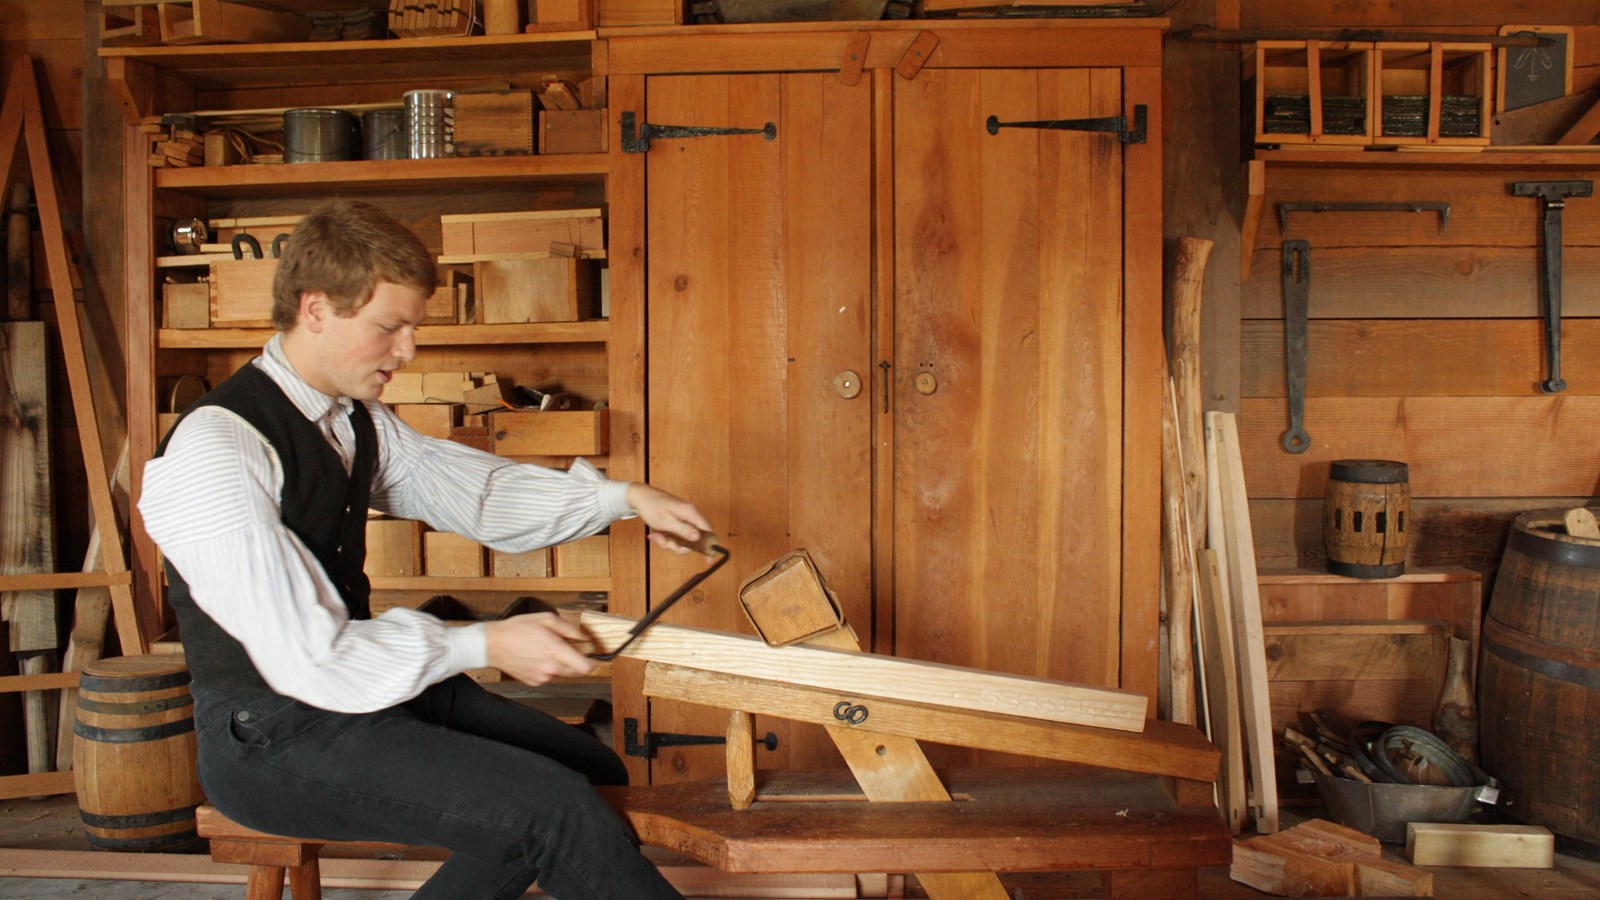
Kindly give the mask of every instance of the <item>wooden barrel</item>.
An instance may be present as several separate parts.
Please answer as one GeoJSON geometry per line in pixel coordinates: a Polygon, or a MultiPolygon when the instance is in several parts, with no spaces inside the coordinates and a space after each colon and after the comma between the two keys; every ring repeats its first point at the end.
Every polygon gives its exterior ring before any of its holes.
{"type": "Polygon", "coordinates": [[[1480,740],[1484,770],[1502,781],[1501,807],[1514,818],[1582,841],[1600,842],[1600,541],[1566,535],[1562,508],[1525,512],[1515,520],[1496,580],[1482,634],[1479,679],[1480,740]]]}
{"type": "Polygon", "coordinates": [[[188,672],[183,658],[175,653],[102,659],[85,666],[78,690],[73,760],[80,815],[89,841],[93,848],[120,851],[181,851],[199,849],[194,809],[205,801],[196,770],[197,747],[188,672]]]}
{"type": "Polygon", "coordinates": [[[1324,516],[1324,534],[1328,570],[1334,574],[1363,578],[1393,578],[1404,574],[1408,542],[1407,533],[1410,502],[1409,470],[1406,463],[1384,460],[1339,460],[1332,462],[1325,493],[1324,516]]]}

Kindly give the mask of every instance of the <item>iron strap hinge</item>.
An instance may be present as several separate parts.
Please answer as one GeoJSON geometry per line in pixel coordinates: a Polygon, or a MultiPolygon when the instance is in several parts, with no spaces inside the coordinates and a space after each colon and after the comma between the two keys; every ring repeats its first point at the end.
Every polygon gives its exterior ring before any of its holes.
{"type": "Polygon", "coordinates": [[[999,129],[1008,127],[1114,133],[1124,144],[1144,144],[1147,139],[1147,105],[1134,105],[1133,129],[1129,130],[1126,115],[1077,119],[1003,122],[996,116],[990,116],[985,124],[990,135],[998,134],[999,129]]]}
{"type": "MultiPolygon", "coordinates": [[[[624,750],[626,755],[649,759],[654,759],[659,748],[664,747],[726,744],[726,737],[716,735],[697,735],[667,732],[645,732],[641,742],[639,720],[632,717],[624,717],[624,750]]],[[[757,744],[774,751],[778,745],[778,735],[769,731],[757,744]]]]}
{"type": "Polygon", "coordinates": [[[626,153],[640,153],[648,151],[652,138],[668,139],[741,134],[761,134],[769,141],[775,140],[777,131],[775,123],[768,122],[760,129],[664,125],[648,123],[638,124],[635,113],[630,111],[621,112],[622,150],[626,153]]]}

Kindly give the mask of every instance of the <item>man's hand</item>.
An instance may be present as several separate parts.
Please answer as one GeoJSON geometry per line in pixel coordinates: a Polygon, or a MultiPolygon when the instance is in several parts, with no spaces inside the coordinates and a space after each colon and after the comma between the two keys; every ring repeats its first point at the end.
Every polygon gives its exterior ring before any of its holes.
{"type": "Polygon", "coordinates": [[[520,615],[486,624],[488,663],[518,681],[531,686],[541,685],[556,677],[574,677],[584,675],[594,670],[597,664],[572,644],[576,641],[584,641],[589,638],[577,625],[563,620],[554,613],[543,612],[520,615]]]}
{"type": "Polygon", "coordinates": [[[712,531],[710,524],[694,505],[682,499],[644,483],[634,482],[627,487],[626,497],[630,506],[651,530],[649,539],[660,547],[682,555],[691,551],[678,540],[698,541],[704,532],[712,531]]]}

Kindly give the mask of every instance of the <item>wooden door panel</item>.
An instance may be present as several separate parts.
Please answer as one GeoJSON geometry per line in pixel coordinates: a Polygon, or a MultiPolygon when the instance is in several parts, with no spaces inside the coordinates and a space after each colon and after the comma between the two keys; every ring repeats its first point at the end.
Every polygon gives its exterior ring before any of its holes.
{"type": "Polygon", "coordinates": [[[1120,110],[1120,74],[1115,70],[925,70],[895,91],[895,613],[895,655],[1102,685],[1117,685],[1120,647],[1122,205],[1121,145],[1112,135],[1006,128],[991,137],[983,125],[990,114],[1010,122],[1117,115],[1120,110]]]}
{"type": "MultiPolygon", "coordinates": [[[[736,596],[739,582],[763,564],[795,548],[806,547],[839,595],[847,617],[865,632],[870,628],[870,394],[841,398],[832,385],[839,372],[870,373],[871,206],[870,92],[821,74],[651,77],[646,84],[649,121],[670,124],[759,128],[769,120],[778,126],[774,142],[755,135],[654,141],[647,162],[648,463],[651,482],[692,499],[715,524],[734,557],[723,571],[666,616],[673,623],[751,633],[736,596]]],[[[761,755],[763,765],[837,764],[837,757],[820,729],[803,730],[765,719],[758,728],[780,733],[780,751],[761,755]]],[[[663,749],[653,777],[664,780],[715,777],[724,771],[720,748],[663,749]]],[[[722,734],[724,714],[684,704],[652,702],[650,717],[653,730],[722,734]]],[[[654,603],[703,564],[652,550],[649,593],[654,603]]]]}

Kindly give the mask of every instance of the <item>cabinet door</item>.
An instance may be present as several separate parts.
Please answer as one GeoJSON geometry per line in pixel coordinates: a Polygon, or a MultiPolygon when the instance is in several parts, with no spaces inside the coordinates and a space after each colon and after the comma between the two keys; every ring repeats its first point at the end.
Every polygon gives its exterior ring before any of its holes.
{"type": "MultiPolygon", "coordinates": [[[[670,623],[752,634],[737,597],[738,584],[761,565],[795,548],[807,548],[841,600],[845,616],[863,635],[870,634],[871,393],[860,387],[871,371],[871,95],[868,84],[844,86],[834,74],[651,77],[645,83],[648,120],[661,124],[753,128],[776,124],[775,141],[755,134],[652,141],[646,164],[648,469],[651,482],[695,501],[716,526],[733,557],[722,571],[666,615],[670,623]],[[858,393],[836,389],[836,377],[850,371],[858,393]]],[[[760,751],[763,766],[836,765],[838,759],[822,730],[763,718],[757,729],[779,733],[779,752],[760,751]]],[[[715,778],[725,771],[720,747],[661,749],[653,779],[715,778]]],[[[700,706],[652,701],[651,730],[723,735],[726,714],[700,706]]],[[[651,550],[649,595],[654,604],[705,563],[651,550]]]]}
{"type": "MultiPolygon", "coordinates": [[[[1120,673],[1123,191],[1121,146],[1115,135],[1021,128],[985,129],[989,115],[1006,122],[1114,116],[1121,112],[1119,70],[923,70],[915,80],[897,82],[894,102],[895,214],[894,653],[900,656],[1115,687],[1120,673]]],[[[971,759],[952,752],[941,763],[971,759]]]]}

